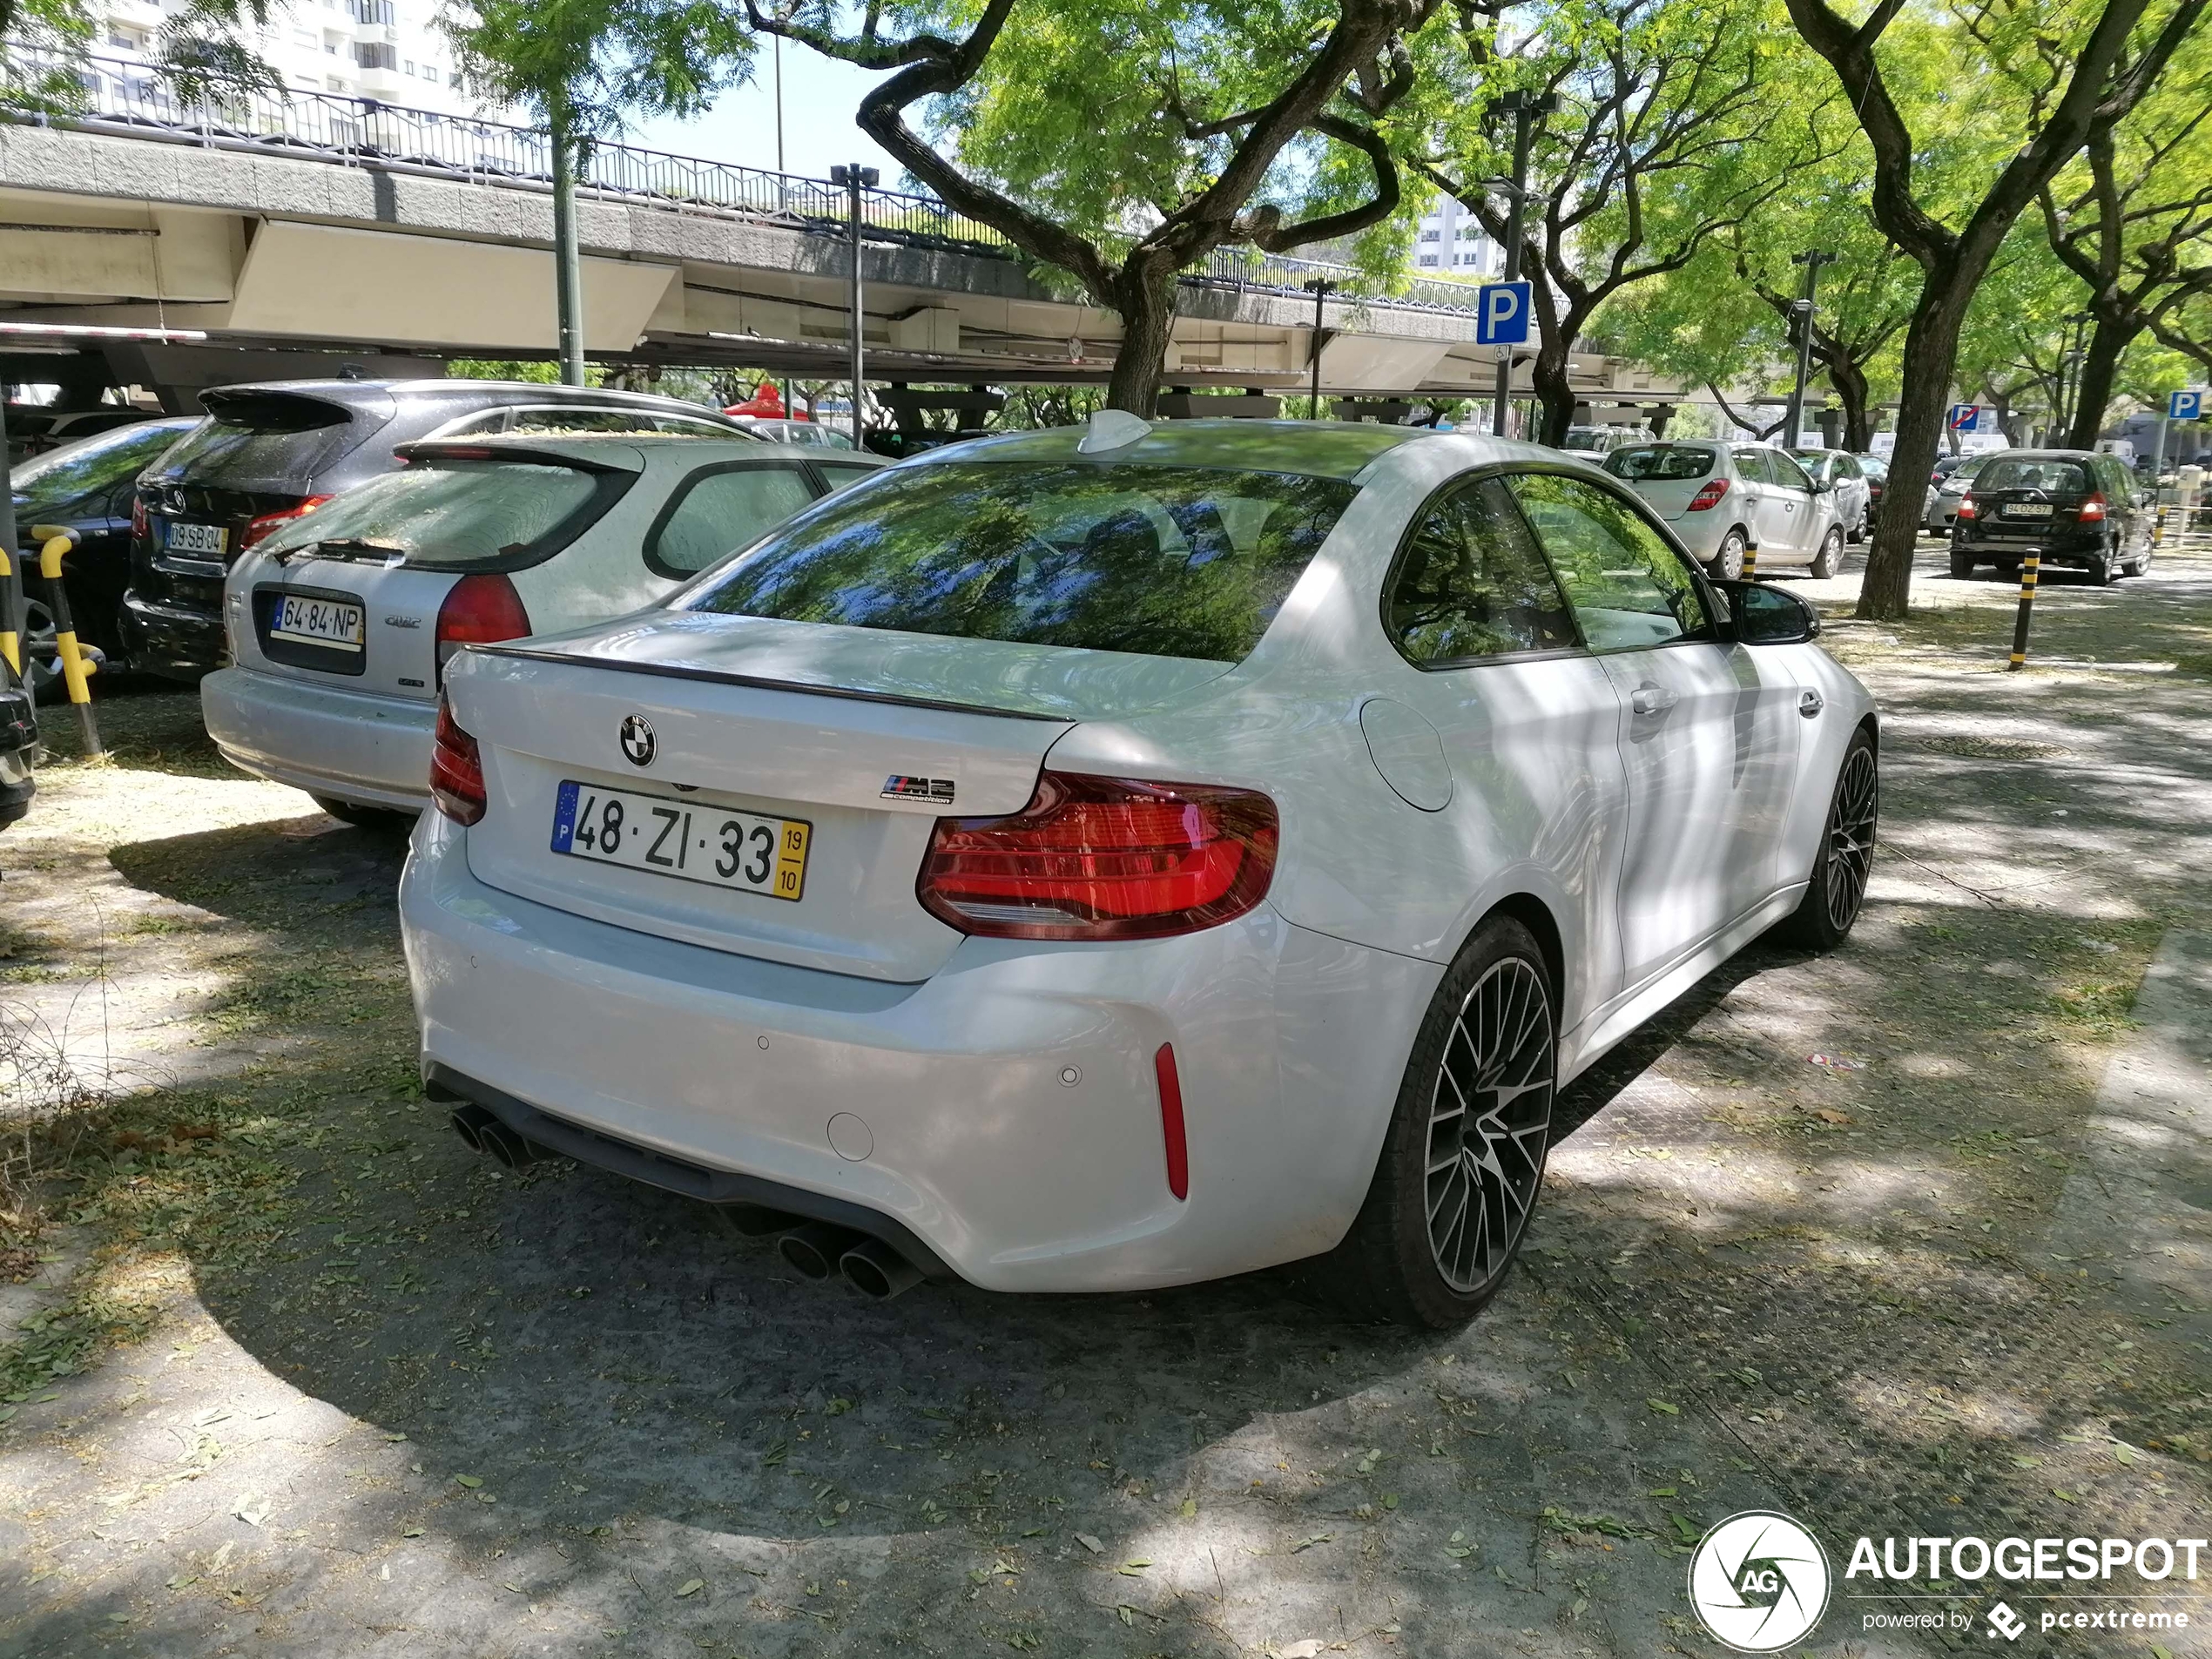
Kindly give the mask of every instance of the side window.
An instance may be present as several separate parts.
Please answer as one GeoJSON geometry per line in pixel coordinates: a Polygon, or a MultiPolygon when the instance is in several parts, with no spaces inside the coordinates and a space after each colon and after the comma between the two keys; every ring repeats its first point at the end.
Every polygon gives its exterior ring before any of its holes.
{"type": "Polygon", "coordinates": [[[510,411],[504,408],[496,408],[456,421],[439,429],[435,435],[444,437],[487,435],[505,430],[508,425],[510,411]]]}
{"type": "Polygon", "coordinates": [[[1838,454],[1834,460],[1834,465],[1838,476],[1845,480],[1857,479],[1865,475],[1864,469],[1857,458],[1847,454],[1838,454]]]}
{"type": "Polygon", "coordinates": [[[870,466],[816,457],[813,462],[825,476],[831,489],[836,490],[855,482],[879,469],[870,466]]]}
{"type": "Polygon", "coordinates": [[[1745,482],[1754,483],[1767,483],[1774,482],[1767,465],[1765,452],[1756,448],[1743,448],[1734,451],[1735,464],[1739,477],[1745,482]]]}
{"type": "Polygon", "coordinates": [[[1458,490],[1425,509],[1399,561],[1385,607],[1386,627],[1402,652],[1417,665],[1440,666],[1480,658],[1574,647],[1578,642],[1561,592],[1504,485],[1491,480],[1458,490]]]}
{"type": "Polygon", "coordinates": [[[1774,482],[1786,488],[1791,488],[1808,494],[1813,493],[1814,485],[1805,469],[1792,457],[1779,452],[1770,452],[1764,458],[1771,470],[1774,482]]]}
{"type": "Polygon", "coordinates": [[[1512,489],[1557,573],[1584,637],[1594,651],[1638,649],[1712,634],[1702,592],[1686,563],[1668,542],[1627,502],[1588,482],[1556,475],[1525,474],[1513,478],[1512,489]]]}
{"type": "Polygon", "coordinates": [[[796,466],[741,465],[732,468],[701,470],[686,480],[648,538],[644,552],[646,563],[658,575],[685,579],[754,542],[771,529],[809,504],[814,496],[803,474],[796,466]]]}

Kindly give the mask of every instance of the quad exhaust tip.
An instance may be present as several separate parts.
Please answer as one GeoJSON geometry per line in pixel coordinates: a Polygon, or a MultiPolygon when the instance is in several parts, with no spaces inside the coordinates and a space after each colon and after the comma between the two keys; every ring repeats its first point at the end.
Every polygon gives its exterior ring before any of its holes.
{"type": "Polygon", "coordinates": [[[489,1157],[507,1170],[517,1170],[556,1155],[517,1133],[487,1109],[475,1103],[465,1103],[453,1109],[449,1119],[457,1135],[470,1150],[489,1157]]]}
{"type": "Polygon", "coordinates": [[[777,1247],[786,1261],[806,1278],[817,1281],[827,1280],[836,1270],[836,1264],[845,1252],[860,1242],[861,1236],[855,1231],[826,1223],[813,1222],[782,1235],[777,1247]]]}
{"type": "MultiPolygon", "coordinates": [[[[780,1234],[777,1249],[788,1264],[810,1280],[825,1281],[839,1272],[856,1289],[872,1299],[888,1300],[921,1284],[925,1275],[889,1244],[846,1228],[814,1221],[780,1234]]],[[[745,1219],[732,1217],[732,1224],[743,1228],[745,1219]]]]}

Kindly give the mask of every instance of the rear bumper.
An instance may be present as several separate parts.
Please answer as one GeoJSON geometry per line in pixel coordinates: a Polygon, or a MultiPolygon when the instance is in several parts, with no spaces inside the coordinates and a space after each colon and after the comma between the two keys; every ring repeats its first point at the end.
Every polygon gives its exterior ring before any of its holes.
{"type": "Polygon", "coordinates": [[[205,725],[226,759],[241,770],[316,794],[368,806],[419,812],[429,805],[428,781],[436,714],[435,705],[327,687],[238,666],[211,672],[200,684],[205,725]]]}
{"type": "Polygon", "coordinates": [[[1095,947],[968,940],[928,981],[900,985],[769,962],[603,924],[486,887],[468,871],[464,833],[435,813],[420,821],[401,890],[401,915],[426,1075],[465,1078],[585,1132],[706,1172],[750,1178],[889,1219],[882,1236],[910,1235],[951,1272],[988,1289],[1042,1291],[1129,1290],[1201,1280],[1311,1256],[1339,1242],[1364,1199],[1418,1021],[1443,968],[1295,928],[1265,907],[1233,923],[1177,939],[1095,947]],[[1154,1056],[1169,1042],[1177,1052],[1190,1148],[1188,1200],[1170,1194],[1154,1056]]]}
{"type": "Polygon", "coordinates": [[[30,766],[30,751],[19,749],[0,750],[0,828],[14,823],[27,814],[37,787],[30,766]]]}
{"type": "Polygon", "coordinates": [[[1959,528],[1954,532],[1953,549],[1979,561],[2017,562],[2034,554],[2046,565],[2087,568],[2110,556],[2107,543],[2102,533],[2071,531],[2051,536],[2025,536],[1996,535],[1959,528]]]}
{"type": "Polygon", "coordinates": [[[219,618],[213,613],[161,604],[145,599],[134,591],[125,591],[117,621],[123,644],[134,669],[193,684],[222,664],[227,648],[219,618]]]}

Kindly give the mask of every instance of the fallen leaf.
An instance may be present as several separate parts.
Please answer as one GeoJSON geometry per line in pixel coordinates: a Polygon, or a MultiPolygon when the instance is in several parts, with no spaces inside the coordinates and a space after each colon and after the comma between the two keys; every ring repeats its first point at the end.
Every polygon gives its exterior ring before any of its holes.
{"type": "Polygon", "coordinates": [[[401,1534],[402,1538],[415,1538],[422,1536],[424,1533],[424,1528],[418,1527],[404,1529],[401,1534]]]}
{"type": "Polygon", "coordinates": [[[1140,1576],[1153,1563],[1150,1561],[1143,1558],[1129,1561],[1117,1568],[1116,1571],[1123,1575],[1140,1576]]]}
{"type": "Polygon", "coordinates": [[[1281,1659],[1316,1659],[1325,1650],[1325,1643],[1319,1638],[1307,1638],[1294,1642],[1279,1649],[1281,1659]]]}
{"type": "Polygon", "coordinates": [[[689,1597],[699,1592],[705,1587],[703,1579],[695,1578],[688,1581],[680,1587],[676,1593],[678,1599],[689,1597]]]}
{"type": "Polygon", "coordinates": [[[1134,1621],[1133,1609],[1126,1603],[1118,1606],[1116,1610],[1121,1622],[1126,1626],[1133,1626],[1134,1621]]]}
{"type": "Polygon", "coordinates": [[[1655,1398],[1647,1397],[1646,1403],[1652,1410],[1669,1415],[1679,1415],[1680,1408],[1675,1404],[1655,1398]]]}
{"type": "Polygon", "coordinates": [[[1831,1108],[1817,1108],[1813,1115],[1821,1121],[1829,1124],[1839,1126],[1850,1125],[1855,1121],[1849,1114],[1831,1108]]]}
{"type": "Polygon", "coordinates": [[[1651,1498],[1674,1498],[1679,1495],[1676,1487],[1669,1487],[1652,1489],[1646,1494],[1651,1498]]]}
{"type": "Polygon", "coordinates": [[[468,1474],[457,1474],[453,1478],[463,1487],[473,1490],[481,1487],[483,1483],[482,1478],[468,1474]]]}
{"type": "Polygon", "coordinates": [[[1332,1541],[1332,1534],[1322,1534],[1305,1538],[1292,1546],[1290,1553],[1294,1554],[1300,1553],[1312,1547],[1332,1541]]]}
{"type": "Polygon", "coordinates": [[[1076,1534],[1076,1541],[1090,1553],[1096,1554],[1103,1553],[1103,1542],[1093,1535],[1080,1533],[1076,1534]]]}
{"type": "Polygon", "coordinates": [[[1179,1507],[1179,1513],[1183,1518],[1189,1519],[1196,1516],[1198,1510],[1197,1501],[1193,1498],[1186,1498],[1179,1507]]]}
{"type": "Polygon", "coordinates": [[[2065,1502],[2071,1504],[2080,1501],[2079,1495],[2065,1489],[2054,1487],[2050,1489],[2052,1495],[2065,1502]]]}

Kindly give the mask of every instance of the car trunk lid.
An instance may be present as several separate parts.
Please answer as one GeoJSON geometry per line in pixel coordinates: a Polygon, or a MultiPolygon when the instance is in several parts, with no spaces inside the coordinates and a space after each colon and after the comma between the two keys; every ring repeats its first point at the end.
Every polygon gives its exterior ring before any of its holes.
{"type": "Polygon", "coordinates": [[[1119,716],[1186,695],[1230,671],[1230,664],[704,613],[658,612],[575,639],[466,652],[448,672],[455,718],[480,745],[488,807],[468,837],[470,869],[489,886],[619,926],[749,955],[901,982],[927,978],[961,937],[922,908],[914,887],[937,817],[1010,814],[1029,802],[1047,752],[1076,721],[1119,716]],[[635,842],[619,862],[601,846],[610,826],[622,837],[650,832],[661,857],[648,866],[635,842]],[[732,882],[738,868],[773,879],[759,889],[732,882]]]}

